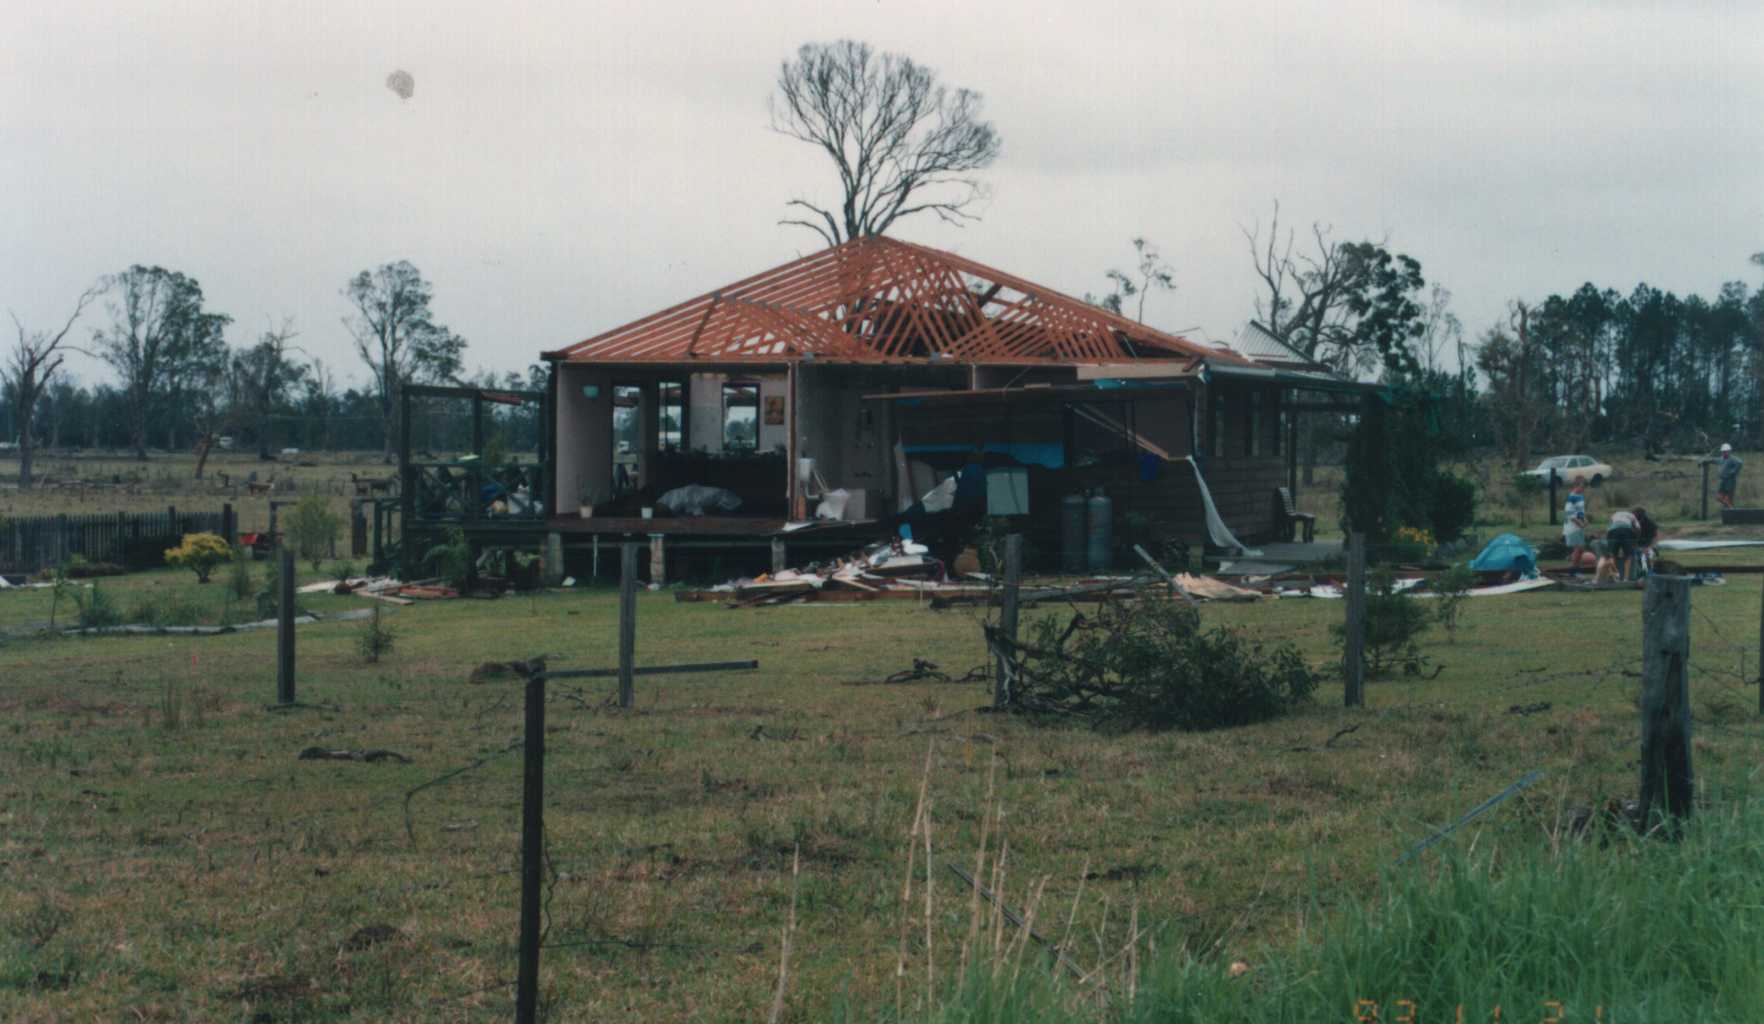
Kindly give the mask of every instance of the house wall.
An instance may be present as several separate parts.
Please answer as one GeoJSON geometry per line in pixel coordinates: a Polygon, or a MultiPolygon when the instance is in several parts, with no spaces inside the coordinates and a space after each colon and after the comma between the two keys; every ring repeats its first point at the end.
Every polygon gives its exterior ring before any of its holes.
{"type": "Polygon", "coordinates": [[[612,379],[610,374],[583,364],[560,363],[556,366],[559,377],[556,414],[557,422],[555,476],[554,483],[557,509],[566,511],[579,505],[584,497],[584,483],[588,484],[587,499],[590,503],[602,502],[612,497],[612,379]],[[598,396],[591,399],[584,392],[584,387],[598,386],[598,396]]]}
{"type": "Polygon", "coordinates": [[[1202,468],[1222,520],[1241,540],[1273,534],[1277,523],[1275,490],[1285,484],[1284,432],[1280,430],[1280,387],[1216,380],[1203,388],[1200,394],[1202,468]]]}

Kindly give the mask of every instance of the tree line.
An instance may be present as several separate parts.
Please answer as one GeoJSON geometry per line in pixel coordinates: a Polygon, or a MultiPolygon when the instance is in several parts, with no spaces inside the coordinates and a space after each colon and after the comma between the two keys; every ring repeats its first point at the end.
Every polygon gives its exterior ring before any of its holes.
{"type": "Polygon", "coordinates": [[[362,386],[339,387],[335,368],[298,346],[299,333],[291,319],[260,331],[255,340],[234,344],[227,339],[234,318],[209,306],[197,279],[164,267],[136,265],[103,279],[77,299],[68,318],[48,329],[31,329],[13,316],[16,339],[0,373],[0,439],[14,440],[19,450],[21,487],[32,486],[34,456],[41,447],[125,449],[144,460],[149,448],[199,453],[198,477],[208,453],[224,436],[253,447],[265,459],[281,448],[380,450],[388,462],[398,444],[398,397],[404,384],[466,382],[513,388],[532,387],[537,373],[482,374],[476,381],[460,377],[466,341],[433,317],[433,287],[409,261],[398,261],[356,274],[341,289],[350,311],[344,320],[368,379],[362,386]],[[114,380],[84,383],[72,379],[63,362],[73,351],[96,357],[114,373],[114,380]],[[74,329],[102,299],[107,317],[81,340],[74,329]]]}

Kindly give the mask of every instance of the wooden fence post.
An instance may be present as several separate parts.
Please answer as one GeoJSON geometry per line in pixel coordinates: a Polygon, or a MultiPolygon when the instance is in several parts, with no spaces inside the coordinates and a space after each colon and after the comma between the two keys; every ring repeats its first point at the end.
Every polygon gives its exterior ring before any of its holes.
{"type": "Polygon", "coordinates": [[[281,704],[293,704],[296,700],[295,657],[295,563],[293,549],[283,546],[278,549],[279,565],[277,651],[277,701],[281,704]]]}
{"type": "Polygon", "coordinates": [[[665,557],[665,540],[663,534],[650,534],[650,581],[658,586],[664,584],[666,580],[665,557]]]}
{"type": "Polygon", "coordinates": [[[1701,462],[1701,509],[1699,518],[1704,520],[1708,519],[1709,483],[1710,464],[1706,459],[1701,462]]]}
{"type": "Polygon", "coordinates": [[[533,1024],[537,1021],[538,981],[542,911],[544,825],[543,820],[543,778],[545,711],[545,678],[542,673],[528,677],[525,688],[525,717],[521,857],[521,888],[516,1019],[517,1024],[533,1024]]]}
{"type": "Polygon", "coordinates": [[[1558,491],[1558,473],[1553,466],[1549,473],[1548,481],[1549,487],[1549,525],[1557,525],[1558,491]]]}
{"type": "Polygon", "coordinates": [[[619,597],[619,678],[618,703],[621,708],[631,708],[634,704],[633,660],[634,662],[637,571],[639,544],[626,542],[621,545],[621,575],[619,597]]]}
{"type": "Polygon", "coordinates": [[[231,503],[223,503],[222,514],[222,524],[223,538],[230,547],[237,543],[237,525],[235,512],[231,503]]]}
{"type": "Polygon", "coordinates": [[[1690,580],[1684,576],[1648,576],[1643,605],[1643,676],[1640,706],[1642,718],[1640,824],[1646,830],[1657,813],[1673,818],[1690,817],[1692,806],[1691,728],[1689,694],[1690,627],[1690,580]]]}
{"type": "Polygon", "coordinates": [[[1366,623],[1365,565],[1366,555],[1365,534],[1353,531],[1348,538],[1347,561],[1346,626],[1344,640],[1343,670],[1344,674],[1344,707],[1360,707],[1364,705],[1364,663],[1363,652],[1366,623]]]}
{"type": "Polygon", "coordinates": [[[1000,632],[1011,646],[999,652],[995,659],[994,708],[1004,708],[1009,703],[1014,687],[1013,667],[1014,645],[1018,635],[1019,613],[1019,595],[1022,564],[1023,536],[1014,532],[1005,538],[1004,559],[1004,587],[1001,599],[1000,632]]]}

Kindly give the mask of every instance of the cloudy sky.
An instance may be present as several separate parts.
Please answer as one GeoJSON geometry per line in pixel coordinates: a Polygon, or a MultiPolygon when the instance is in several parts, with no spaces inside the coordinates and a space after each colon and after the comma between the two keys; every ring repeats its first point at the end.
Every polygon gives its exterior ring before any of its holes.
{"type": "Polygon", "coordinates": [[[1759,280],[1746,256],[1764,248],[1764,4],[1710,0],[1432,0],[1265,4],[1204,0],[1160,3],[838,2],[640,4],[232,1],[137,4],[12,4],[0,51],[0,301],[30,325],[48,325],[97,277],[142,262],[194,275],[242,344],[283,315],[296,318],[306,350],[356,377],[339,288],[354,271],[408,258],[434,282],[439,318],[470,339],[469,366],[514,369],[553,349],[814,249],[815,235],[777,224],[791,196],[827,197],[833,175],[812,149],[769,131],[766,104],[780,63],[802,42],[852,37],[907,54],[980,93],[1003,140],[982,222],[961,230],[909,219],[895,234],[959,252],[1071,293],[1104,290],[1106,268],[1129,263],[1133,235],[1154,239],[1175,269],[1180,290],[1149,303],[1148,322],[1228,338],[1251,313],[1255,284],[1241,229],[1266,222],[1275,198],[1288,224],[1330,223],[1340,237],[1387,238],[1455,294],[1454,308],[1475,335],[1512,299],[1571,289],[1586,279],[1627,290],[1637,282],[1711,295],[1725,279],[1759,280]],[[385,86],[395,68],[413,75],[416,93],[405,101],[385,86]]]}

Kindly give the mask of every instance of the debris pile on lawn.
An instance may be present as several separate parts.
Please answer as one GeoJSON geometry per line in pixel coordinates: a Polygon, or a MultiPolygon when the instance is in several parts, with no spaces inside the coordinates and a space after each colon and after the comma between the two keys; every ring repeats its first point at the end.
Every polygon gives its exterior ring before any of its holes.
{"type": "Polygon", "coordinates": [[[305,594],[327,593],[359,596],[395,605],[409,605],[416,599],[434,599],[455,598],[460,596],[455,589],[441,584],[439,579],[420,580],[407,583],[390,577],[353,577],[348,579],[311,583],[299,587],[296,593],[305,594]]]}
{"type": "Polygon", "coordinates": [[[719,584],[708,591],[681,593],[680,600],[726,599],[731,607],[747,607],[818,599],[837,594],[832,600],[852,600],[954,593],[990,594],[988,577],[979,573],[968,574],[965,581],[952,578],[943,562],[931,555],[927,546],[897,538],[874,543],[846,557],[719,584]]]}

